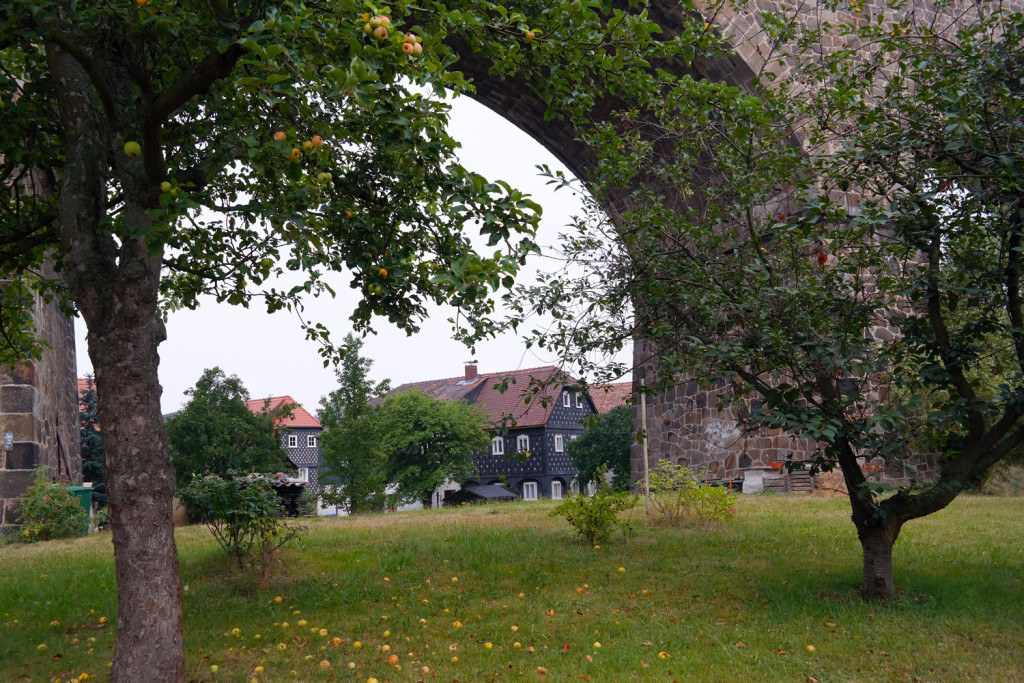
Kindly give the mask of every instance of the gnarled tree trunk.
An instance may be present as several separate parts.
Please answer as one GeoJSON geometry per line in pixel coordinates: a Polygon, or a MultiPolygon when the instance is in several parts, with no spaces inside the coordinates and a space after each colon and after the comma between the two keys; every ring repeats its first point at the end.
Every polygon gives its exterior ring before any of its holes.
{"type": "Polygon", "coordinates": [[[168,454],[160,404],[157,348],[166,336],[157,306],[162,250],[151,248],[144,236],[115,240],[106,226],[109,160],[114,159],[123,200],[120,217],[127,229],[122,234],[145,235],[152,222],[152,205],[140,159],[130,159],[119,150],[122,141],[110,139],[108,131],[119,130],[117,116],[108,100],[102,104],[82,64],[57,44],[46,44],[47,57],[55,77],[67,152],[59,203],[64,273],[71,296],[87,323],[89,351],[99,389],[98,415],[103,429],[110,517],[113,536],[118,595],[117,635],[111,677],[113,681],[185,681],[180,573],[171,517],[174,471],[168,454]]]}

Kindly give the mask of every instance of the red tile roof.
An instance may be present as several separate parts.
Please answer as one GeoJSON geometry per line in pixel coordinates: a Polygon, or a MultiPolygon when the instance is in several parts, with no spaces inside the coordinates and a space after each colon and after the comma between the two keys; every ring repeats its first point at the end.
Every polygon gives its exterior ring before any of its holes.
{"type": "MultiPolygon", "coordinates": [[[[502,418],[509,417],[519,428],[542,426],[546,424],[563,387],[575,385],[577,381],[554,366],[541,367],[479,375],[468,382],[464,376],[403,384],[390,392],[392,394],[411,389],[417,389],[440,400],[455,401],[463,400],[470,404],[481,406],[490,418],[490,426],[502,426],[502,418]],[[540,382],[545,388],[537,393],[532,393],[540,382]],[[507,387],[503,393],[497,387],[507,382],[507,387]],[[526,403],[527,395],[530,400],[526,403]]],[[[510,420],[507,426],[513,426],[510,420]]]]}
{"type": "Polygon", "coordinates": [[[619,406],[624,405],[631,405],[627,402],[633,397],[632,381],[600,385],[591,385],[589,392],[598,413],[601,414],[606,413],[619,406]]]}
{"type": "Polygon", "coordinates": [[[282,396],[266,399],[255,399],[244,402],[246,406],[254,413],[262,413],[266,411],[273,413],[286,404],[292,404],[292,416],[279,421],[281,425],[287,427],[321,427],[321,423],[310,413],[289,396],[282,396]]]}

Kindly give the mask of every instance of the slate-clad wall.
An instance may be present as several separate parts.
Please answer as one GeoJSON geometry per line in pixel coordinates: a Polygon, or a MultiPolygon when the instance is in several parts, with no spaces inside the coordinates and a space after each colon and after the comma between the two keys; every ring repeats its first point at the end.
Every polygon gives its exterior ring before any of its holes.
{"type": "Polygon", "coordinates": [[[319,480],[319,472],[322,465],[320,434],[323,428],[317,427],[290,427],[282,437],[282,444],[290,461],[298,468],[309,468],[309,487],[315,487],[319,480]],[[295,435],[298,442],[295,448],[288,447],[288,435],[295,435]],[[316,436],[316,446],[312,448],[308,446],[308,436],[316,436]]]}

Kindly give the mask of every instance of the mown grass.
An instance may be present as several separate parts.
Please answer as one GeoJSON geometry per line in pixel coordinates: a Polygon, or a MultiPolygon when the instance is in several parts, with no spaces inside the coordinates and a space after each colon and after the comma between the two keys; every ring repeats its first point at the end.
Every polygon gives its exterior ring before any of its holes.
{"type": "MultiPolygon", "coordinates": [[[[759,496],[740,499],[737,518],[716,529],[667,528],[645,523],[642,504],[632,513],[636,535],[595,547],[581,544],[547,502],[312,521],[308,533],[289,547],[275,573],[262,584],[251,575],[235,573],[202,526],[179,530],[178,539],[185,585],[185,628],[189,678],[194,681],[295,680],[464,681],[538,680],[546,668],[549,680],[644,681],[766,680],[771,681],[997,681],[1024,680],[1024,499],[963,497],[945,511],[907,525],[896,548],[896,579],[902,598],[890,604],[864,604],[857,595],[861,557],[845,501],[839,498],[759,496]],[[399,655],[398,668],[385,662],[389,654],[399,655]]],[[[112,656],[116,603],[110,536],[96,536],[76,541],[0,548],[0,681],[70,679],[84,672],[104,679],[112,656]]]]}

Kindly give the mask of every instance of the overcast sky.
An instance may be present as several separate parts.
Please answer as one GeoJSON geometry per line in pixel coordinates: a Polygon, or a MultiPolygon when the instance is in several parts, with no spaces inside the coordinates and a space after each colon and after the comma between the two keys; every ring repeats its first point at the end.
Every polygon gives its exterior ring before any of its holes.
{"type": "MultiPolygon", "coordinates": [[[[288,395],[314,414],[320,399],[336,386],[333,369],[324,367],[316,345],[306,341],[296,319],[287,311],[268,316],[256,301],[250,309],[210,301],[197,310],[172,313],[167,326],[168,339],[160,347],[160,377],[163,388],[162,405],[164,413],[178,410],[187,399],[183,392],[194,384],[205,368],[216,367],[238,376],[254,398],[288,395]]],[[[374,360],[372,379],[389,378],[394,386],[407,382],[463,375],[465,361],[477,359],[480,374],[553,364],[558,359],[535,348],[528,349],[515,334],[478,345],[475,357],[466,346],[451,340],[450,310],[439,310],[423,323],[421,332],[410,338],[381,319],[375,322],[379,334],[367,337],[361,354],[374,360]]],[[[561,229],[579,209],[578,201],[565,191],[553,192],[535,168],[539,163],[569,172],[540,145],[499,116],[467,98],[460,98],[453,107],[452,132],[464,145],[459,155],[464,166],[491,179],[503,179],[532,196],[545,208],[539,242],[543,248],[554,244],[561,229]]],[[[308,302],[310,317],[325,323],[339,340],[352,328],[348,320],[352,306],[351,291],[344,284],[336,289],[339,298],[308,302]]],[[[86,349],[84,322],[76,320],[79,377],[92,372],[86,349]]],[[[533,267],[553,271],[558,265],[541,256],[533,267]]]]}

